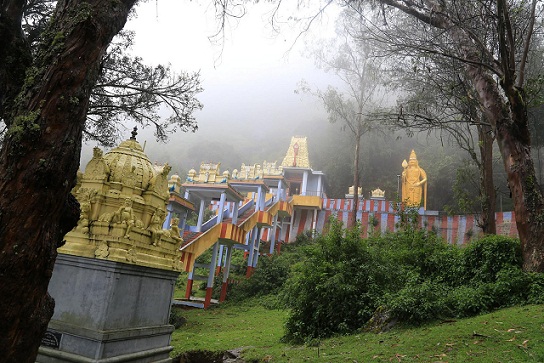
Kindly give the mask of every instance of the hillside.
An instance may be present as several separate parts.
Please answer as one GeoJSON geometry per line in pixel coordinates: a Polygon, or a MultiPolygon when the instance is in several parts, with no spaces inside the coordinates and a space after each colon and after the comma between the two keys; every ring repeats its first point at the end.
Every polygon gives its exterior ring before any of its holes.
{"type": "Polygon", "coordinates": [[[174,332],[172,344],[175,348],[174,356],[184,352],[197,350],[222,351],[246,346],[242,354],[246,362],[332,362],[480,362],[544,362],[544,305],[533,305],[503,309],[492,313],[465,319],[442,321],[419,327],[396,327],[389,332],[380,334],[364,333],[327,339],[310,346],[292,346],[280,342],[287,313],[281,310],[267,310],[259,301],[255,300],[242,305],[227,304],[208,310],[184,310],[180,312],[188,321],[174,332]]]}

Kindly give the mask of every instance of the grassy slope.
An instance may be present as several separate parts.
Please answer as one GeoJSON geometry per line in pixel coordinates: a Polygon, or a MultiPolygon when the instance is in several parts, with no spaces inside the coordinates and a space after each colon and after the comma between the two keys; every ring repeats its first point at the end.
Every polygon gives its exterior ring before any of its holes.
{"type": "Polygon", "coordinates": [[[505,309],[473,318],[414,328],[395,328],[390,332],[377,335],[368,333],[332,338],[321,342],[319,346],[292,346],[280,343],[287,312],[276,310],[268,310],[258,305],[250,305],[238,306],[226,304],[206,311],[200,310],[187,310],[182,313],[188,319],[187,324],[174,332],[172,342],[175,348],[174,354],[189,350],[223,350],[241,347],[250,347],[245,350],[244,357],[250,362],[351,362],[488,362],[544,362],[544,305],[528,306],[505,309]]]}

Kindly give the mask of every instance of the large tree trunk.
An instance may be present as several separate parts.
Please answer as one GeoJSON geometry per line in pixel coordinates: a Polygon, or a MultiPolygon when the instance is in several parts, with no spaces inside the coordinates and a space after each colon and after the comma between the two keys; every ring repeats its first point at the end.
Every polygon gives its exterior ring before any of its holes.
{"type": "Polygon", "coordinates": [[[358,195],[359,177],[359,173],[360,145],[361,135],[355,135],[354,162],[353,180],[354,190],[353,197],[352,210],[350,214],[350,218],[349,225],[352,227],[356,227],[359,193],[358,195]]]}
{"type": "Polygon", "coordinates": [[[481,165],[479,169],[480,171],[480,194],[482,206],[482,213],[480,222],[480,226],[485,234],[496,234],[496,222],[495,218],[496,202],[496,193],[493,178],[493,137],[489,126],[481,125],[477,125],[478,133],[479,145],[481,165]]]}
{"type": "Polygon", "coordinates": [[[7,109],[13,104],[13,100],[17,95],[24,80],[26,69],[31,64],[32,60],[30,49],[23,36],[21,29],[21,21],[23,10],[24,0],[0,0],[0,119],[6,120],[7,109]]]}
{"type": "Polygon", "coordinates": [[[530,142],[526,107],[521,97],[520,90],[513,87],[503,86],[503,90],[508,98],[508,106],[504,100],[494,79],[482,69],[477,67],[468,65],[467,67],[487,116],[491,123],[496,136],[507,176],[508,183],[514,202],[514,207],[517,229],[522,244],[523,266],[526,271],[544,272],[544,205],[542,195],[536,179],[534,164],[531,157],[530,142]]]}
{"type": "Polygon", "coordinates": [[[70,203],[70,191],[74,185],[79,162],[82,132],[90,93],[97,78],[101,58],[112,38],[124,26],[129,10],[137,0],[89,0],[85,2],[66,0],[60,1],[32,68],[27,71],[26,83],[19,94],[18,103],[13,105],[8,121],[10,128],[0,151],[0,246],[0,356],[3,362],[34,362],[40,342],[53,312],[54,300],[46,293],[56,256],[56,249],[66,232],[74,226],[78,217],[77,204],[70,203]]]}

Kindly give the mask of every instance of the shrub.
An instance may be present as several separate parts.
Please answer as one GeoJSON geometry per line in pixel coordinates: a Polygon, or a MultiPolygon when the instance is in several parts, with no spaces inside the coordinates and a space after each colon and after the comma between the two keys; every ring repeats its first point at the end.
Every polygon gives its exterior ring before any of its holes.
{"type": "Polygon", "coordinates": [[[404,322],[409,322],[414,324],[435,319],[438,317],[448,315],[447,297],[447,291],[444,285],[427,280],[421,281],[418,279],[411,279],[403,289],[393,294],[390,299],[388,306],[392,316],[404,322]]]}
{"type": "Polygon", "coordinates": [[[282,301],[292,309],[287,321],[285,339],[292,342],[305,342],[334,335],[354,332],[364,326],[378,307],[385,309],[392,318],[405,323],[416,324],[440,318],[463,317],[490,311],[497,308],[527,303],[541,303],[544,299],[544,278],[542,274],[526,274],[521,269],[521,254],[519,241],[508,237],[490,236],[474,242],[466,248],[448,244],[434,233],[419,229],[409,214],[403,221],[399,232],[362,240],[358,228],[344,232],[339,222],[331,221],[329,233],[319,237],[304,251],[307,255],[303,261],[291,267],[289,277],[281,293],[282,301]]]}
{"type": "Polygon", "coordinates": [[[451,316],[456,317],[466,317],[489,311],[493,301],[493,299],[490,293],[490,287],[484,284],[473,286],[460,286],[450,291],[448,295],[448,305],[451,306],[451,316]]]}
{"type": "Polygon", "coordinates": [[[294,268],[290,277],[286,282],[282,296],[285,303],[292,309],[286,324],[286,331],[285,340],[295,342],[301,342],[333,335],[349,333],[361,327],[372,315],[377,306],[377,290],[370,273],[371,269],[369,264],[370,258],[367,248],[361,239],[358,227],[347,232],[344,238],[340,222],[334,221],[330,223],[330,230],[327,235],[317,238],[312,248],[307,249],[308,256],[304,263],[297,264],[294,268]]]}
{"type": "Polygon", "coordinates": [[[475,241],[467,246],[463,252],[464,258],[464,274],[466,281],[474,280],[482,282],[495,282],[497,278],[497,274],[504,268],[512,267],[521,268],[522,264],[521,248],[519,240],[508,237],[495,235],[491,235],[475,241]]]}
{"type": "Polygon", "coordinates": [[[267,295],[274,295],[274,297],[265,299],[267,307],[272,308],[280,307],[282,302],[278,302],[278,297],[286,280],[288,279],[292,266],[306,259],[307,253],[305,248],[310,248],[313,241],[310,233],[305,233],[298,236],[294,243],[286,244],[282,249],[282,253],[278,255],[266,256],[260,256],[258,266],[254,271],[250,278],[241,277],[238,284],[229,286],[228,301],[240,301],[254,297],[263,297],[267,295]]]}
{"type": "Polygon", "coordinates": [[[531,284],[528,293],[528,303],[533,304],[544,304],[544,274],[540,273],[531,273],[527,275],[529,275],[532,283],[531,284]]]}
{"type": "Polygon", "coordinates": [[[239,283],[231,286],[229,290],[229,301],[240,301],[245,299],[273,294],[278,294],[289,274],[290,265],[289,260],[281,255],[274,255],[272,256],[263,256],[259,258],[259,265],[250,278],[242,278],[239,283]]]}

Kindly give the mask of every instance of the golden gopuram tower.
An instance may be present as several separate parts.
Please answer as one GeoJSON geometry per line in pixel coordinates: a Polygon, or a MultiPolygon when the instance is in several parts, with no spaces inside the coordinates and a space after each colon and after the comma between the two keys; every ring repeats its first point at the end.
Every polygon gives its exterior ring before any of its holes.
{"type": "Polygon", "coordinates": [[[77,227],[65,236],[66,243],[58,252],[85,257],[102,259],[163,269],[177,271],[181,269],[179,248],[181,243],[180,236],[171,235],[169,230],[162,230],[166,212],[166,206],[169,197],[168,186],[168,174],[171,168],[167,164],[162,166],[152,165],[137,140],[133,131],[133,136],[104,155],[101,149],[95,147],[93,156],[78,179],[78,184],[74,190],[81,207],[81,214],[77,227]]]}

